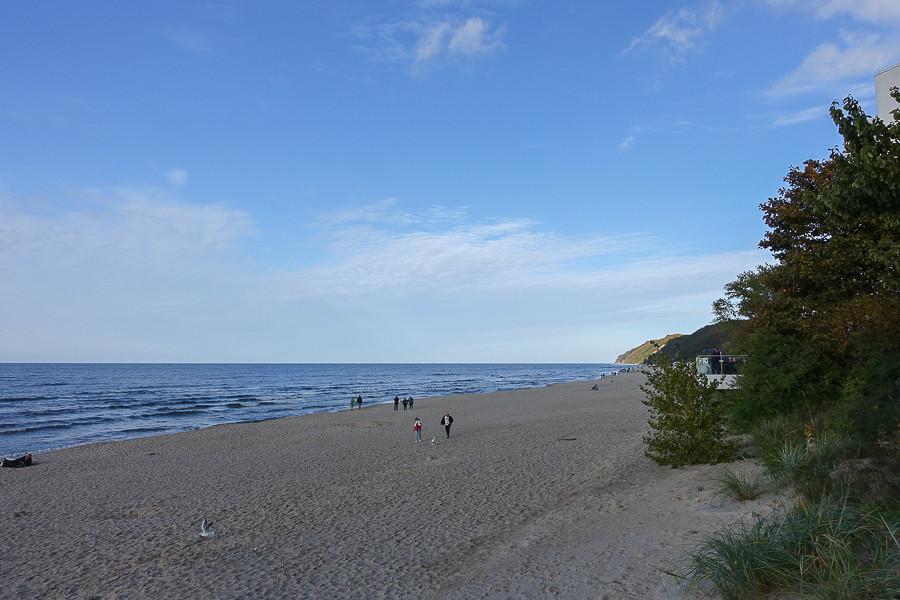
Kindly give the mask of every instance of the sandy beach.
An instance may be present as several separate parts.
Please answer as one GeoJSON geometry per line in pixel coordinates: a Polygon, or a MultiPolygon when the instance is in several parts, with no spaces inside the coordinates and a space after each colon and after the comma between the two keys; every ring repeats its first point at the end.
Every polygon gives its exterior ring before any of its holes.
{"type": "MultiPolygon", "coordinates": [[[[32,467],[0,470],[0,547],[5,549],[0,571],[0,599],[106,599],[178,598],[357,599],[668,598],[693,597],[662,574],[701,534],[760,510],[755,504],[734,505],[713,499],[714,477],[724,466],[662,468],[643,456],[642,437],[647,430],[647,409],[641,404],[644,375],[628,373],[600,380],[559,384],[540,389],[418,399],[412,412],[380,404],[356,410],[217,427],[178,434],[91,445],[39,455],[32,467]],[[448,410],[455,419],[449,440],[438,422],[448,410]],[[413,420],[417,416],[424,422],[423,442],[414,442],[413,420]],[[200,537],[200,522],[210,520],[213,537],[200,537]]],[[[753,468],[748,462],[730,468],[753,468]]]]}

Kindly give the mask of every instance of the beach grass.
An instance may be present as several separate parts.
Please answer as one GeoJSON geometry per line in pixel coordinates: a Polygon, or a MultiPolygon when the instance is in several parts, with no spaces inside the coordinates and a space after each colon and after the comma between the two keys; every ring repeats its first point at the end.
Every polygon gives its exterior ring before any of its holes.
{"type": "Polygon", "coordinates": [[[760,496],[767,489],[765,473],[758,471],[748,474],[737,473],[727,468],[716,479],[717,487],[713,498],[726,498],[741,502],[753,500],[760,496]]]}
{"type": "Polygon", "coordinates": [[[811,504],[801,504],[750,524],[711,534],[688,555],[688,569],[681,577],[693,587],[707,589],[710,596],[740,599],[756,599],[778,597],[793,597],[856,600],[895,598],[900,594],[900,549],[897,525],[889,523],[876,514],[858,510],[839,500],[828,498],[811,504]]]}

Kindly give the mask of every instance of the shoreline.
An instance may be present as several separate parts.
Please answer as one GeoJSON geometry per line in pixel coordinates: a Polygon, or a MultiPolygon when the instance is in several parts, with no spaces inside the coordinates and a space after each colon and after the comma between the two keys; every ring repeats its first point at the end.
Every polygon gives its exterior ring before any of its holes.
{"type": "Polygon", "coordinates": [[[419,398],[537,387],[552,383],[593,379],[619,368],[605,363],[541,365],[415,364],[366,365],[349,363],[344,365],[284,364],[235,365],[225,364],[99,364],[95,365],[41,364],[14,365],[0,364],[0,378],[7,383],[0,396],[0,449],[4,456],[46,453],[104,440],[113,441],[192,430],[227,423],[255,421],[348,409],[350,396],[364,395],[367,404],[386,403],[396,395],[413,395],[419,398]]]}
{"type": "Polygon", "coordinates": [[[681,549],[708,532],[745,514],[755,506],[715,507],[709,478],[724,466],[668,469],[642,456],[647,417],[639,386],[646,378],[637,372],[609,378],[556,384],[534,389],[417,399],[414,411],[394,411],[391,404],[212,427],[179,433],[84,445],[36,456],[33,467],[0,471],[6,515],[0,522],[0,543],[18,552],[0,565],[0,598],[30,598],[344,598],[651,598],[682,597],[659,572],[672,567],[681,549]],[[448,410],[455,420],[448,440],[437,421],[448,410]],[[417,416],[424,422],[423,443],[413,442],[412,420],[417,416]],[[201,519],[211,521],[214,537],[199,536],[201,519]]]}

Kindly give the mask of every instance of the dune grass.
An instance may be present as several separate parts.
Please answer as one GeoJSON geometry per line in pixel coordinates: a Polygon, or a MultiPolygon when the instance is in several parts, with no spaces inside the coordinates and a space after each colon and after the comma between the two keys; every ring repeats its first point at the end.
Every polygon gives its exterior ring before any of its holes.
{"type": "Polygon", "coordinates": [[[848,438],[835,436],[810,425],[799,426],[795,420],[779,419],[768,422],[754,434],[763,472],[755,477],[740,476],[726,469],[719,478],[716,495],[744,501],[762,492],[764,480],[778,489],[793,489],[800,503],[751,524],[744,523],[707,536],[686,556],[684,570],[672,575],[709,596],[743,600],[786,598],[811,598],[833,600],[869,600],[900,597],[900,523],[889,509],[897,496],[896,461],[879,462],[876,457],[868,457],[848,438]]]}
{"type": "Polygon", "coordinates": [[[707,588],[710,596],[739,599],[755,599],[779,597],[794,597],[851,600],[864,600],[900,597],[900,550],[897,525],[888,523],[878,516],[857,510],[838,500],[827,498],[811,504],[801,504],[753,524],[719,532],[709,536],[689,554],[687,571],[679,577],[693,586],[707,588]]]}
{"type": "Polygon", "coordinates": [[[741,502],[753,500],[760,496],[766,489],[765,481],[766,477],[764,473],[759,472],[755,472],[751,474],[738,474],[726,468],[716,480],[717,488],[714,494],[714,498],[726,498],[741,502]]]}

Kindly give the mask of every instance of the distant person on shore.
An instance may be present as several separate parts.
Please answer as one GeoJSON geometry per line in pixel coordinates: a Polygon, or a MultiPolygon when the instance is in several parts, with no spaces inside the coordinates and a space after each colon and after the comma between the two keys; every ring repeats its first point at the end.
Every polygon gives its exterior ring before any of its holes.
{"type": "Polygon", "coordinates": [[[421,440],[421,436],[422,424],[418,417],[416,417],[414,423],[415,441],[418,442],[421,440]]]}
{"type": "Polygon", "coordinates": [[[394,409],[395,411],[399,409],[399,404],[400,400],[398,396],[395,396],[394,401],[394,409]]]}
{"type": "Polygon", "coordinates": [[[352,411],[354,408],[356,400],[355,397],[351,397],[351,406],[350,410],[352,411]]]}
{"type": "Polygon", "coordinates": [[[406,397],[404,397],[402,401],[404,411],[407,410],[408,406],[408,398],[406,397]]]}
{"type": "Polygon", "coordinates": [[[446,432],[446,436],[449,440],[450,435],[450,431],[453,420],[452,416],[448,412],[441,418],[440,424],[444,426],[446,432]]]}
{"type": "Polygon", "coordinates": [[[413,402],[414,400],[412,396],[410,396],[409,399],[409,407],[411,411],[413,408],[413,402]]]}
{"type": "Polygon", "coordinates": [[[359,395],[356,400],[357,406],[357,408],[361,409],[363,403],[363,399],[361,395],[359,395]]]}

